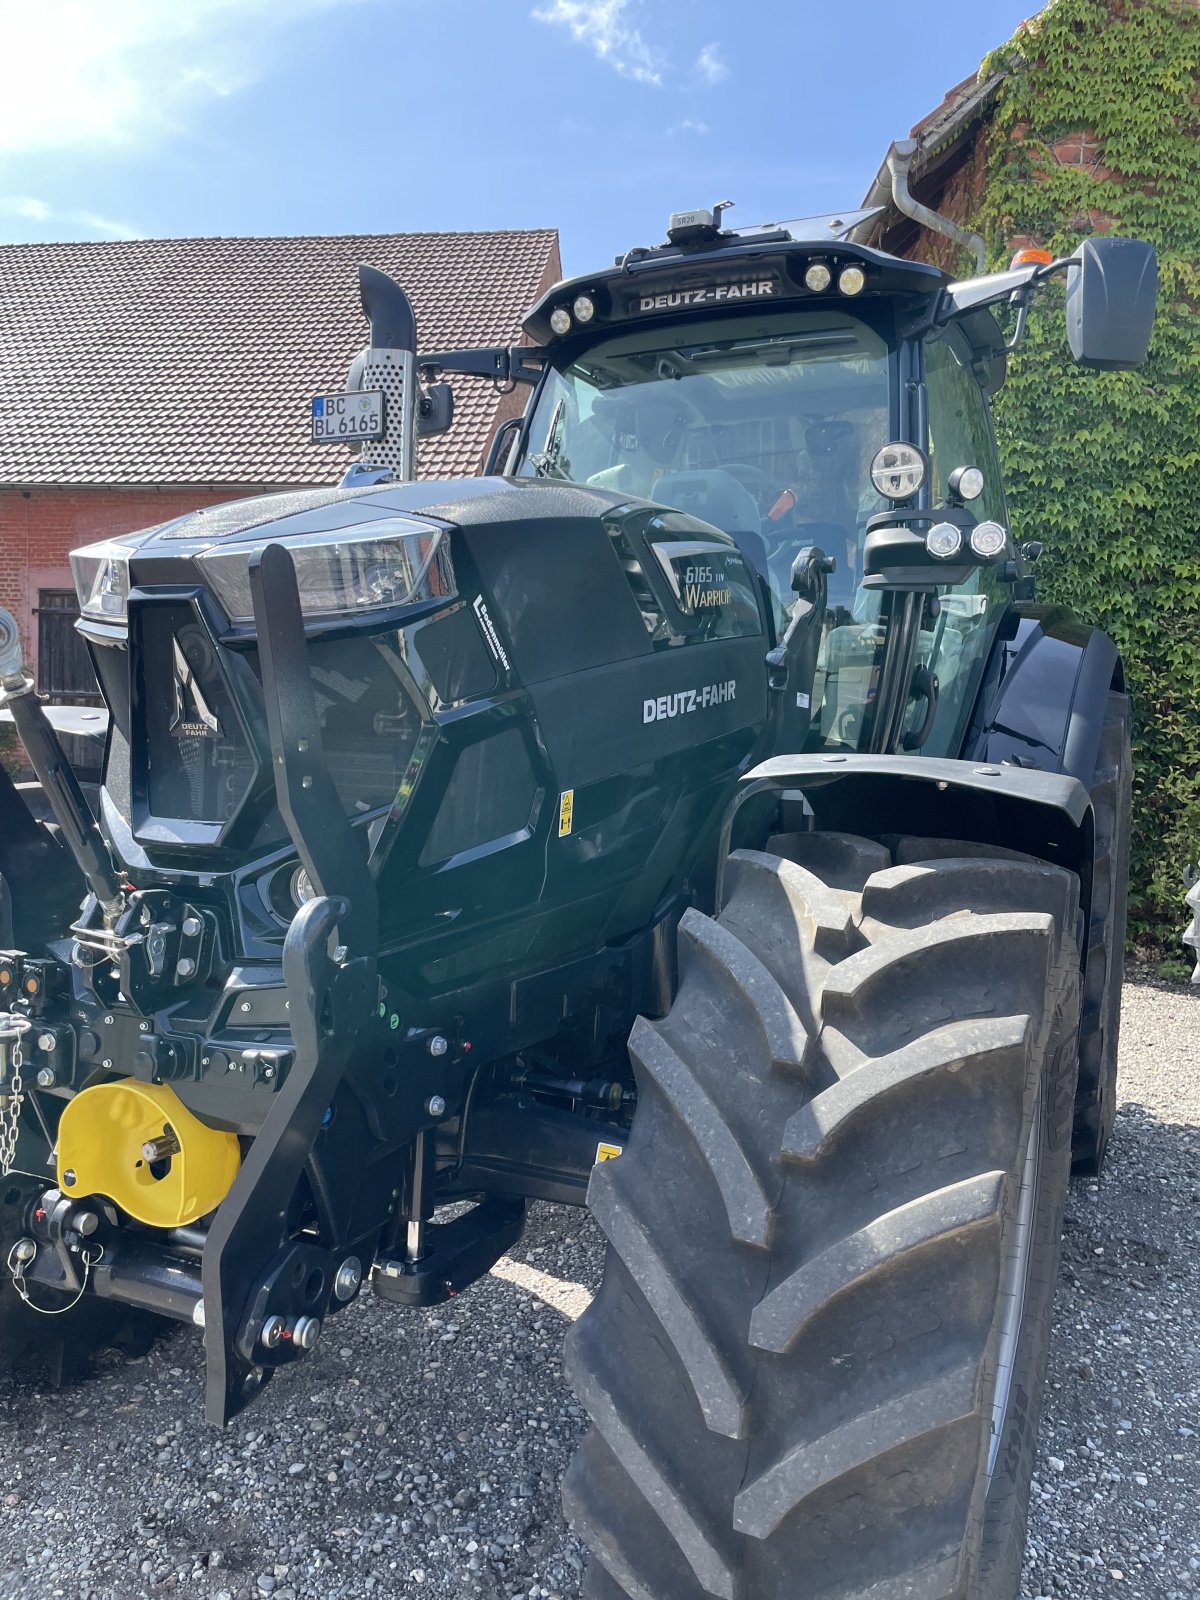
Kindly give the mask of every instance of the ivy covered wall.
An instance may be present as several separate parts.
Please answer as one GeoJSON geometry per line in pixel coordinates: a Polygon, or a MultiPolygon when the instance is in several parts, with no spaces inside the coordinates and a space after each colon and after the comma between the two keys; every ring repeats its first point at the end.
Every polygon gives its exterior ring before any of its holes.
{"type": "Polygon", "coordinates": [[[1200,0],[1054,0],[982,67],[1004,71],[991,118],[975,153],[988,164],[974,225],[986,236],[993,266],[1006,265],[1015,241],[1037,243],[1065,255],[1086,233],[1111,231],[1151,240],[1160,254],[1160,303],[1149,363],[1139,372],[1096,374],[1075,367],[1066,348],[1061,287],[1043,295],[995,410],[1008,479],[1012,523],[1018,540],[1044,538],[1047,548],[1037,567],[1039,598],[1059,599],[1112,634],[1122,654],[1135,714],[1135,801],[1130,921],[1132,939],[1149,949],[1178,951],[1184,862],[1200,858],[1200,0]]]}

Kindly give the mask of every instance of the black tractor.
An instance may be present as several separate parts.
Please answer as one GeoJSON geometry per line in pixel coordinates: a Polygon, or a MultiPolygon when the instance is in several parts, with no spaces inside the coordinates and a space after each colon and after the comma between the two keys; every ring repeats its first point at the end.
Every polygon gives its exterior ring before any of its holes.
{"type": "Polygon", "coordinates": [[[521,347],[418,355],[411,309],[398,285],[363,269],[371,338],[345,392],[314,401],[313,433],[360,449],[340,487],[239,501],[74,554],[81,623],[109,711],[100,785],[81,783],[25,673],[15,626],[0,641],[0,680],[38,785],[0,784],[0,1356],[11,1370],[77,1366],[92,1349],[176,1318],[203,1330],[209,1419],[227,1423],[367,1288],[396,1306],[431,1306],[463,1290],[516,1242],[531,1198],[589,1206],[609,1240],[603,1287],[568,1339],[568,1375],[594,1423],[564,1485],[568,1519],[594,1552],[584,1591],[600,1600],[1011,1599],[1017,1587],[1070,1162],[1097,1169],[1112,1122],[1130,794],[1129,703],[1114,643],[1033,594],[1037,542],[1013,543],[988,410],[1033,294],[1061,274],[1072,353],[1092,368],[1129,368],[1144,359],[1154,313],[1154,252],[1113,236],[964,282],[858,243],[861,217],[734,231],[699,211],[672,217],[668,243],[552,289],[529,314],[521,347]],[[418,437],[450,424],[454,375],[533,389],[478,479],[414,482],[418,437]]]}

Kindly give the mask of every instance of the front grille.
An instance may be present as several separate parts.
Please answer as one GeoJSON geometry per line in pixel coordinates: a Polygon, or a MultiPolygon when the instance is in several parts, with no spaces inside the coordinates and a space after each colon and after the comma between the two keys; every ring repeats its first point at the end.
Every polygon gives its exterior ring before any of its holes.
{"type": "Polygon", "coordinates": [[[148,811],[156,818],[221,824],[232,818],[255,780],[256,762],[238,716],[212,640],[190,605],[181,602],[138,607],[140,676],[140,715],[145,719],[144,774],[148,811]]]}
{"type": "Polygon", "coordinates": [[[346,811],[351,816],[392,803],[401,784],[420,725],[418,715],[401,682],[397,642],[401,635],[393,634],[312,642],[308,653],[326,763],[346,811]]]}

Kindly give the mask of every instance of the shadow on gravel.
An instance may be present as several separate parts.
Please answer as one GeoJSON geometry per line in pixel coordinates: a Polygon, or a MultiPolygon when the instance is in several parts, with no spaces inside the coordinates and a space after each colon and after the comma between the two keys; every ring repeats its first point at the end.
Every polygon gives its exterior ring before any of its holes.
{"type": "MultiPolygon", "coordinates": [[[[1192,1600],[1200,1590],[1200,1263],[1200,1128],[1195,1121],[1164,1119],[1140,1099],[1122,1103],[1104,1178],[1073,1181],[1068,1201],[1048,1390],[1035,1477],[1023,1595],[1030,1597],[1111,1597],[1117,1585],[1122,1596],[1150,1600],[1192,1600]]],[[[1148,1070],[1156,1101],[1172,1098],[1149,1062],[1141,1061],[1135,1079],[1148,1070]]]]}
{"type": "Polygon", "coordinates": [[[312,1360],[273,1381],[253,1408],[223,1433],[202,1422],[203,1351],[192,1330],[179,1330],[139,1361],[102,1357],[87,1384],[65,1391],[0,1386],[0,1594],[7,1600],[132,1600],[169,1594],[231,1600],[345,1600],[441,1597],[578,1596],[583,1561],[561,1518],[558,1485],[585,1423],[561,1376],[562,1335],[594,1289],[602,1259],[601,1239],[585,1215],[538,1205],[524,1239],[496,1274],[434,1312],[400,1313],[367,1296],[330,1322],[312,1360]]]}

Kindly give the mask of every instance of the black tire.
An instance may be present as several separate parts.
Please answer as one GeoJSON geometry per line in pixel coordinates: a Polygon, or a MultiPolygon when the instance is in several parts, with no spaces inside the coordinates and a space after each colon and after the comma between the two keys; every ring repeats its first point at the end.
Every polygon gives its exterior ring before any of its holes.
{"type": "Polygon", "coordinates": [[[1098,1175],[1102,1167],[1115,1121],[1117,1064],[1126,930],[1127,885],[1131,822],[1131,706],[1129,696],[1114,692],[1109,695],[1091,794],[1095,816],[1095,851],[1088,947],[1083,979],[1079,1055],[1079,1079],[1073,1134],[1073,1158],[1077,1171],[1098,1175]]]}
{"type": "Polygon", "coordinates": [[[602,1289],[567,1341],[567,1371],[594,1424],[563,1484],[568,1518],[593,1551],[584,1592],[604,1600],[791,1600],[859,1596],[877,1600],[1011,1600],[1018,1583],[1069,1160],[1078,1012],[1078,880],[1040,862],[960,855],[897,867],[883,844],[836,835],[796,835],[730,858],[726,906],[716,921],[690,911],[680,926],[681,983],[672,1011],[658,1023],[639,1019],[630,1038],[640,1103],[624,1156],[595,1168],[588,1203],[610,1240],[602,1289]],[[1004,1294],[1021,1286],[1005,1265],[1018,1239],[1029,1241],[1019,1333],[1002,1341],[1004,1294]],[[994,1458],[990,1438],[1001,1348],[1012,1371],[994,1458]],[[1019,1200],[1037,1150],[1031,1207],[1019,1200]]]}

